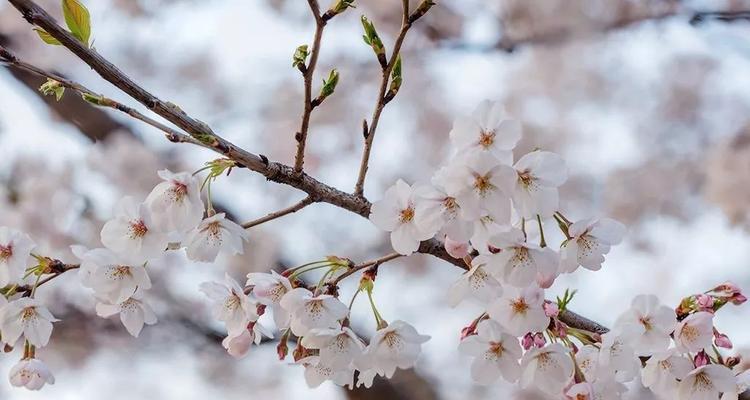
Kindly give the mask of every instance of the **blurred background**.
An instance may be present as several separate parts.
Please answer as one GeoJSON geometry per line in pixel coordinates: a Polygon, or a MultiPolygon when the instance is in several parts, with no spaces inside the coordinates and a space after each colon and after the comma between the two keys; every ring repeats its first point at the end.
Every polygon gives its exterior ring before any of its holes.
{"type": "MultiPolygon", "coordinates": [[[[750,2],[737,0],[442,0],[410,32],[403,49],[404,85],[381,119],[365,194],[374,201],[397,179],[425,182],[449,155],[448,134],[454,116],[470,112],[484,98],[503,101],[525,129],[516,157],[536,147],[560,152],[569,162],[571,177],[562,190],[562,207],[572,219],[607,214],[629,225],[627,240],[611,252],[601,272],[582,271],[559,278],[549,295],[571,288],[579,290],[571,308],[609,326],[636,294],[651,293],[673,307],[684,297],[729,280],[750,288],[750,2]]],[[[150,297],[160,322],[132,339],[118,321],[96,318],[92,296],[71,272],[38,292],[58,319],[50,346],[38,352],[55,373],[58,383],[38,393],[12,389],[8,383],[0,384],[0,399],[236,399],[266,396],[276,398],[387,399],[545,398],[502,383],[483,388],[470,383],[469,360],[456,352],[460,329],[482,311],[476,303],[447,308],[444,291],[461,271],[433,258],[417,255],[381,266],[375,297],[386,320],[404,319],[431,336],[416,370],[400,371],[392,381],[378,382],[372,391],[348,391],[328,383],[312,391],[305,386],[301,368],[277,362],[273,341],[252,349],[247,358],[235,361],[221,349],[222,328],[210,317],[198,283],[230,274],[242,282],[246,273],[302,264],[332,254],[361,261],[391,252],[387,236],[364,219],[325,204],[316,204],[288,217],[253,228],[243,257],[223,258],[213,265],[190,263],[181,252],[171,252],[154,264],[150,297]]],[[[292,162],[302,105],[302,77],[290,64],[295,47],[312,40],[314,25],[305,0],[89,0],[95,48],[139,83],[209,124],[222,136],[249,150],[286,163],[292,162]]],[[[0,224],[28,231],[46,255],[74,262],[69,245],[100,246],[99,230],[123,194],[142,199],[158,181],[157,169],[195,170],[217,155],[197,147],[170,144],[154,129],[90,105],[68,93],[60,103],[39,94],[41,79],[3,66],[0,75],[0,224]]],[[[388,49],[401,23],[399,0],[359,0],[355,9],[335,18],[326,28],[316,84],[334,67],[342,74],[336,93],[313,113],[306,166],[310,174],[345,191],[353,188],[362,148],[361,121],[372,114],[380,73],[370,49],[361,42],[360,13],[373,20],[388,49]]],[[[44,45],[14,8],[0,1],[0,42],[26,61],[71,78],[111,98],[136,106],[63,48],[44,45]]],[[[301,200],[302,194],[243,169],[213,185],[217,202],[241,223],[301,200]]],[[[717,316],[717,327],[732,338],[738,352],[750,346],[746,308],[728,308],[717,316]]],[[[353,326],[365,336],[375,331],[366,303],[358,303],[353,326]]],[[[19,351],[0,357],[0,374],[6,376],[19,351]]],[[[59,18],[59,1],[38,1],[59,18]]],[[[634,386],[628,398],[649,399],[649,394],[634,386]]],[[[354,288],[350,282],[341,292],[348,297],[354,288]]]]}

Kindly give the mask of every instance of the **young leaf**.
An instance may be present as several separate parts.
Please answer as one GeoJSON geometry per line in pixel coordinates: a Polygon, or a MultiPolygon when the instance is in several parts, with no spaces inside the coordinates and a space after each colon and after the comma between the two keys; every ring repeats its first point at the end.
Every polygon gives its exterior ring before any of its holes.
{"type": "Polygon", "coordinates": [[[52,45],[61,45],[61,43],[44,30],[40,28],[33,28],[33,29],[45,43],[52,45]]]}
{"type": "Polygon", "coordinates": [[[48,79],[47,82],[42,85],[39,89],[45,96],[51,95],[55,96],[57,101],[61,100],[63,96],[65,91],[65,87],[61,83],[57,81],[52,79],[48,79]]]}
{"type": "Polygon", "coordinates": [[[81,42],[88,47],[91,34],[90,17],[89,11],[86,8],[79,0],[62,0],[62,8],[66,23],[72,34],[81,42]]]}

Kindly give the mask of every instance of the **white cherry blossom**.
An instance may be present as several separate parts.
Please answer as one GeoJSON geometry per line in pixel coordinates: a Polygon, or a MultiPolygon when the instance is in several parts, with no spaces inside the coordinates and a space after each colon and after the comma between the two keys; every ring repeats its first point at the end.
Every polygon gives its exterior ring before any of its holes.
{"type": "Polygon", "coordinates": [[[29,236],[19,231],[4,226],[0,228],[0,288],[12,283],[20,283],[24,275],[31,252],[36,245],[29,236]]]}
{"type": "Polygon", "coordinates": [[[638,374],[640,366],[640,361],[636,355],[634,349],[619,336],[614,332],[610,332],[602,336],[602,342],[597,367],[600,375],[606,371],[611,375],[614,375],[617,381],[622,382],[629,382],[638,374]]]}
{"type": "Polygon", "coordinates": [[[242,287],[232,278],[226,273],[224,283],[210,282],[205,282],[200,285],[200,289],[212,302],[212,311],[214,318],[225,323],[229,336],[238,336],[246,330],[250,322],[255,322],[259,318],[256,305],[251,302],[248,296],[244,294],[242,287]]]}
{"type": "Polygon", "coordinates": [[[320,356],[310,356],[299,360],[296,363],[304,366],[305,370],[304,375],[306,383],[310,388],[317,388],[324,382],[329,380],[340,386],[347,386],[351,388],[354,386],[354,370],[350,367],[343,369],[336,369],[321,362],[320,356]]]}
{"type": "Polygon", "coordinates": [[[564,387],[567,385],[572,376],[574,367],[572,360],[569,355],[570,350],[558,343],[554,343],[542,348],[532,348],[524,354],[521,363],[521,368],[522,372],[520,381],[523,388],[536,388],[552,396],[560,396],[563,392],[564,387]]]}
{"type": "Polygon", "coordinates": [[[169,243],[169,236],[157,228],[153,222],[150,209],[144,204],[139,204],[131,197],[125,197],[117,205],[114,218],[105,223],[101,231],[101,240],[105,247],[126,258],[133,263],[142,263],[150,259],[155,258],[163,253],[169,243]]]}
{"type": "Polygon", "coordinates": [[[509,163],[512,158],[512,150],[521,137],[522,131],[520,123],[509,117],[502,103],[486,100],[481,102],[470,117],[463,116],[459,117],[454,121],[450,136],[454,148],[460,151],[487,151],[499,159],[509,163]]]}
{"type": "Polygon", "coordinates": [[[428,336],[419,334],[413,326],[401,320],[396,320],[387,326],[378,330],[372,338],[368,347],[366,348],[365,353],[372,358],[374,368],[381,375],[391,378],[395,372],[396,368],[407,369],[415,365],[421,351],[421,345],[431,338],[428,336]]]}
{"type": "Polygon", "coordinates": [[[673,331],[676,324],[676,316],[674,310],[669,307],[660,304],[658,298],[653,295],[639,295],[632,300],[631,308],[621,315],[615,323],[614,330],[618,331],[624,340],[636,350],[637,354],[644,356],[666,350],[670,343],[670,335],[673,331]]]}
{"type": "Polygon", "coordinates": [[[497,234],[508,230],[509,226],[499,224],[494,218],[487,214],[484,214],[473,222],[473,232],[470,241],[471,246],[481,254],[490,254],[488,246],[489,239],[493,236],[497,234]]]}
{"type": "Polygon", "coordinates": [[[225,213],[218,213],[201,221],[200,224],[187,234],[183,242],[188,258],[195,261],[209,262],[213,262],[220,252],[232,255],[243,254],[243,241],[249,240],[249,235],[246,230],[234,222],[225,218],[225,213]]]}
{"type": "Polygon", "coordinates": [[[0,326],[3,341],[11,345],[15,343],[22,334],[33,346],[42,347],[48,344],[53,328],[52,323],[58,321],[41,302],[36,299],[27,297],[23,297],[10,302],[3,308],[2,319],[0,326]]]}
{"type": "Polygon", "coordinates": [[[344,369],[363,353],[365,346],[353,331],[347,327],[340,328],[312,329],[302,338],[302,344],[305,348],[312,349],[319,349],[320,362],[335,369],[344,369]]]}
{"type": "Polygon", "coordinates": [[[460,352],[474,357],[471,367],[471,375],[475,382],[486,385],[494,382],[501,376],[508,382],[516,382],[520,375],[519,360],[522,354],[522,350],[517,337],[507,334],[497,322],[490,320],[484,320],[479,323],[477,330],[477,335],[471,335],[462,340],[458,347],[460,352]]]}
{"type": "Polygon", "coordinates": [[[678,349],[684,352],[697,352],[706,349],[711,349],[713,334],[713,314],[701,311],[688,316],[677,324],[673,336],[678,349]]]}
{"type": "Polygon", "coordinates": [[[104,302],[97,303],[96,308],[96,312],[99,317],[106,318],[118,314],[123,325],[129,333],[134,337],[138,337],[145,323],[151,326],[157,322],[157,317],[150,305],[143,301],[141,294],[137,291],[133,296],[118,304],[112,304],[104,302]]]}
{"type": "Polygon", "coordinates": [[[90,287],[94,290],[96,295],[112,304],[122,303],[133,295],[138,289],[143,290],[151,289],[151,281],[144,265],[125,265],[121,263],[117,263],[117,258],[112,257],[107,264],[96,266],[89,278],[90,287]]]}
{"type": "Polygon", "coordinates": [[[451,306],[454,307],[467,298],[474,298],[485,304],[498,297],[503,293],[502,287],[499,281],[488,272],[486,267],[489,261],[487,256],[479,255],[473,259],[471,269],[462,275],[448,290],[448,301],[451,306]]]}
{"type": "Polygon", "coordinates": [[[745,392],[750,389],[750,370],[746,370],[736,376],[736,387],[734,390],[726,391],[721,395],[721,400],[739,400],[739,395],[745,392]]]}
{"type": "Polygon", "coordinates": [[[413,188],[400,178],[394,185],[387,189],[382,199],[373,203],[369,217],[370,221],[378,228],[391,233],[390,237],[392,246],[396,252],[405,255],[411,254],[417,250],[421,241],[431,238],[436,234],[436,230],[424,232],[416,222],[417,197],[413,188]]]}
{"type": "Polygon", "coordinates": [[[9,380],[12,386],[17,387],[24,387],[27,389],[35,391],[40,390],[46,384],[51,385],[55,383],[55,379],[49,369],[44,362],[35,358],[27,358],[20,361],[11,368],[9,375],[9,380]]]}
{"type": "Polygon", "coordinates": [[[186,172],[173,173],[168,170],[160,170],[157,175],[164,180],[156,186],[146,198],[145,202],[151,210],[155,224],[163,231],[172,233],[172,239],[180,240],[183,234],[198,225],[204,215],[204,204],[200,196],[200,184],[197,178],[186,172]]]}
{"type": "Polygon", "coordinates": [[[533,218],[537,215],[544,217],[550,216],[557,210],[559,198],[558,189],[567,179],[567,168],[563,159],[557,154],[546,151],[533,151],[520,158],[514,165],[515,172],[513,194],[513,203],[520,216],[529,219],[533,218]]]}
{"type": "Polygon", "coordinates": [[[487,312],[492,319],[498,322],[511,334],[517,336],[522,336],[530,332],[537,332],[544,331],[549,323],[549,317],[546,316],[542,306],[544,301],[544,291],[534,284],[526,288],[518,288],[506,286],[502,297],[493,301],[487,308],[487,312]]]}
{"type": "Polygon", "coordinates": [[[248,352],[254,342],[257,346],[261,343],[263,335],[269,338],[273,338],[273,334],[264,327],[263,325],[256,321],[251,323],[253,329],[246,329],[238,335],[229,335],[222,341],[222,345],[232,357],[239,359],[244,357],[248,352]]]}
{"type": "Polygon", "coordinates": [[[513,228],[508,231],[499,233],[490,238],[488,242],[491,246],[501,250],[497,253],[490,255],[488,265],[491,271],[502,277],[504,282],[515,287],[524,288],[536,281],[538,277],[556,277],[559,265],[558,254],[548,247],[542,248],[535,244],[527,242],[524,233],[519,229],[513,228]]]}
{"type": "Polygon", "coordinates": [[[330,295],[321,295],[315,296],[308,289],[302,288],[295,288],[284,295],[280,302],[281,307],[286,311],[291,314],[291,329],[294,334],[301,337],[307,334],[311,329],[322,328],[336,328],[340,326],[339,321],[343,319],[349,314],[349,308],[336,298],[330,295]]]}
{"type": "Polygon", "coordinates": [[[587,381],[592,382],[596,380],[599,376],[598,371],[599,349],[592,345],[585,345],[580,348],[576,355],[576,361],[578,364],[579,368],[587,381]]]}
{"type": "Polygon", "coordinates": [[[626,231],[626,227],[619,222],[608,218],[597,219],[591,218],[575,222],[568,227],[568,232],[571,237],[564,242],[561,247],[561,253],[563,272],[573,272],[580,266],[593,271],[598,271],[605,260],[604,255],[608,253],[612,246],[620,243],[626,231]]]}
{"type": "Polygon", "coordinates": [[[447,170],[443,167],[432,180],[432,185],[421,185],[415,188],[416,203],[415,216],[415,222],[420,229],[425,232],[441,232],[454,240],[463,241],[468,241],[471,235],[472,224],[464,214],[455,193],[449,193],[441,182],[441,172],[447,170]]]}
{"type": "Polygon", "coordinates": [[[252,292],[255,297],[260,303],[271,307],[274,319],[277,329],[284,329],[288,327],[290,322],[290,313],[286,311],[281,307],[280,302],[283,296],[288,292],[292,290],[292,286],[288,278],[279,274],[273,270],[271,273],[249,273],[247,276],[247,286],[253,286],[252,292]]]}
{"type": "Polygon", "coordinates": [[[688,374],[678,385],[678,396],[679,400],[713,400],[718,398],[721,392],[729,392],[736,389],[736,378],[730,369],[722,365],[714,364],[710,364],[697,368],[688,374]]]}
{"type": "Polygon", "coordinates": [[[666,351],[654,354],[649,358],[641,372],[641,379],[644,386],[649,388],[656,393],[668,398],[675,398],[677,394],[678,380],[684,379],[686,375],[692,371],[694,367],[692,360],[679,354],[674,348],[666,351]]]}
{"type": "Polygon", "coordinates": [[[457,200],[465,219],[474,220],[485,214],[489,215],[500,224],[506,224],[510,223],[511,211],[510,196],[515,176],[513,169],[507,165],[503,164],[493,156],[485,153],[478,153],[459,157],[454,160],[449,168],[454,168],[453,172],[445,177],[444,182],[445,187],[448,192],[456,193],[457,200]]]}
{"type": "Polygon", "coordinates": [[[370,388],[373,384],[375,377],[379,375],[374,362],[374,357],[370,354],[364,352],[353,360],[353,365],[359,373],[357,378],[356,387],[364,386],[366,388],[370,388]]]}

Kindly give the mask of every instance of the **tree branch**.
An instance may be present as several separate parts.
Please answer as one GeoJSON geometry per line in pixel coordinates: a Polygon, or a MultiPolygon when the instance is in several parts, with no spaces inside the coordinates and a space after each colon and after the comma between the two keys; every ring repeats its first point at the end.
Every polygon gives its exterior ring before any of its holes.
{"type": "Polygon", "coordinates": [[[386,262],[402,257],[402,255],[398,253],[392,253],[385,256],[356,265],[348,270],[344,273],[331,282],[331,285],[336,286],[339,282],[357,272],[363,269],[380,265],[386,262]]]}
{"type": "MultiPolygon", "coordinates": [[[[60,26],[56,22],[48,13],[31,0],[8,0],[15,8],[19,10],[28,22],[43,29],[96,71],[99,75],[148,108],[187,132],[205,146],[235,161],[242,166],[265,176],[268,180],[293,187],[306,193],[317,201],[328,203],[367,218],[370,212],[371,203],[361,196],[347,193],[320,182],[303,172],[297,173],[292,167],[276,162],[271,162],[264,156],[247,152],[215,134],[206,124],[189,116],[178,107],[171,103],[162,101],[138,85],[115,66],[93,50],[86,47],[60,26]]],[[[434,256],[465,270],[464,262],[449,255],[441,242],[435,239],[430,239],[420,243],[418,252],[434,256]]],[[[588,320],[570,311],[566,311],[563,315],[571,321],[584,323],[588,320]]],[[[415,21],[414,15],[424,9],[424,4],[432,4],[431,0],[425,0],[410,18],[409,24],[415,21]]],[[[402,33],[394,49],[394,54],[399,50],[405,36],[405,31],[402,26],[402,33]]],[[[592,326],[602,330],[608,329],[592,322],[592,326]]],[[[391,70],[395,61],[393,56],[389,65],[391,70]]],[[[360,171],[363,183],[365,174],[360,171]]],[[[582,326],[581,329],[596,331],[582,326]]],[[[573,327],[579,327],[573,323],[569,323],[573,327]]],[[[565,318],[560,319],[568,324],[565,318]]],[[[366,161],[364,165],[366,171],[366,161]]]]}
{"type": "Polygon", "coordinates": [[[248,229],[253,227],[298,211],[307,206],[315,202],[315,200],[309,196],[297,203],[289,207],[269,214],[261,218],[242,224],[242,228],[248,229]]]}

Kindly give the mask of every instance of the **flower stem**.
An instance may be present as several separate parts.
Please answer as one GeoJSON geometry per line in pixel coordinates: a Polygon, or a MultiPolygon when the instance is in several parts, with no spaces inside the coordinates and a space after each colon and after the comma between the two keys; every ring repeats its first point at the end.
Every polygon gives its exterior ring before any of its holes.
{"type": "Polygon", "coordinates": [[[547,246],[545,239],[543,226],[540,215],[538,214],[537,213],[536,217],[539,228],[540,234],[540,247],[544,248],[545,247],[547,246]]]}

